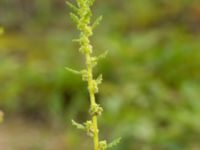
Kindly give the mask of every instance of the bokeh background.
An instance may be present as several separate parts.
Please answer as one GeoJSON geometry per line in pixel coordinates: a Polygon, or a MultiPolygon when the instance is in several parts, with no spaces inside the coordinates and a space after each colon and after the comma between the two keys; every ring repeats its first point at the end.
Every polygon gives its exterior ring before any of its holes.
{"type": "MultiPolygon", "coordinates": [[[[105,0],[97,0],[93,8],[94,18],[100,15],[104,16],[103,22],[96,30],[92,41],[94,45],[96,55],[108,50],[108,55],[95,70],[95,74],[103,73],[104,82],[100,87],[100,92],[97,96],[97,100],[104,108],[104,113],[100,120],[101,138],[111,140],[116,137],[122,137],[122,142],[112,150],[200,150],[200,32],[200,0],[194,0],[105,0]]],[[[0,36],[0,109],[4,111],[5,115],[4,123],[0,125],[0,150],[65,150],[92,149],[92,141],[81,132],[76,130],[71,124],[71,118],[80,122],[85,121],[88,117],[89,102],[86,84],[82,82],[80,77],[67,72],[64,68],[69,67],[80,69],[84,67],[84,59],[78,51],[78,45],[71,41],[79,35],[68,14],[70,10],[65,4],[65,0],[0,0],[0,25],[4,27],[5,33],[0,36]]]]}

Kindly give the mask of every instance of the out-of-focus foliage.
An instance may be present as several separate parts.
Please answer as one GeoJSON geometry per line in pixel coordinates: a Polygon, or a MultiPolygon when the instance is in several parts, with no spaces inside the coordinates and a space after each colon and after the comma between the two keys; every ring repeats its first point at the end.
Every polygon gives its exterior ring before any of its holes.
{"type": "MultiPolygon", "coordinates": [[[[200,150],[200,101],[200,31],[200,2],[196,0],[178,0],[174,1],[162,0],[131,0],[127,1],[113,0],[97,0],[94,9],[95,14],[104,14],[104,20],[96,32],[93,42],[99,54],[105,50],[109,50],[108,57],[101,61],[99,70],[94,70],[96,74],[100,72],[104,73],[104,82],[101,86],[101,92],[98,96],[98,100],[105,108],[104,118],[101,117],[102,137],[112,138],[121,135],[123,139],[117,150],[131,150],[135,149],[146,150],[200,150]]],[[[82,58],[77,51],[77,45],[70,41],[77,36],[68,15],[68,10],[63,0],[39,0],[29,1],[23,0],[19,1],[3,0],[0,4],[0,23],[6,28],[6,33],[0,37],[0,106],[9,116],[20,115],[30,118],[31,117],[54,122],[70,122],[71,118],[76,118],[83,121],[89,102],[87,92],[80,78],[70,74],[64,69],[65,65],[80,69],[79,64],[84,62],[82,58]]],[[[67,137],[71,143],[71,149],[79,149],[77,143],[81,143],[74,131],[69,131],[67,137]]]]}
{"type": "Polygon", "coordinates": [[[0,123],[4,122],[3,121],[3,113],[4,112],[0,111],[0,123]]]}

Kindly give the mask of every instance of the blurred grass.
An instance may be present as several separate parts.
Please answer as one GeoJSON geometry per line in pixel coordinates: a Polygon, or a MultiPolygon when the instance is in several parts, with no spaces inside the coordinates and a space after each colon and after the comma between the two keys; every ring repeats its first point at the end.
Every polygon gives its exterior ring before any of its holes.
{"type": "MultiPolygon", "coordinates": [[[[199,142],[200,138],[200,105],[199,101],[200,95],[200,33],[200,3],[196,0],[178,0],[174,1],[158,0],[153,1],[143,0],[135,0],[123,2],[118,0],[102,1],[97,0],[94,10],[95,14],[104,14],[104,19],[101,25],[97,30],[93,40],[97,54],[109,50],[108,57],[100,62],[99,67],[95,70],[95,74],[102,72],[104,76],[104,82],[101,86],[101,92],[98,96],[98,101],[104,106],[105,112],[101,120],[102,137],[112,138],[118,136],[124,137],[121,143],[115,150],[121,149],[130,150],[134,149],[149,150],[198,150],[200,146],[199,142]]],[[[88,97],[85,85],[78,76],[74,76],[65,70],[65,66],[82,69],[83,59],[77,51],[77,45],[70,41],[78,36],[68,15],[68,10],[63,0],[36,0],[29,2],[22,0],[18,1],[4,0],[0,2],[0,23],[5,29],[5,34],[0,37],[0,107],[5,113],[7,118],[25,118],[32,122],[38,121],[46,122],[54,126],[67,125],[67,132],[66,137],[69,141],[70,149],[79,149],[77,143],[83,143],[84,136],[71,129],[70,121],[72,118],[82,121],[86,119],[88,106],[88,97]]]]}

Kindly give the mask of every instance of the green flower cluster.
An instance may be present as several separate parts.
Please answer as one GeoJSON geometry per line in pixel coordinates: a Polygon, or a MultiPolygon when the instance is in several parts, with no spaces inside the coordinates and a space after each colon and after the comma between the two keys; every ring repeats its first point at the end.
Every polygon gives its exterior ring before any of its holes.
{"type": "Polygon", "coordinates": [[[90,42],[89,38],[93,35],[93,31],[95,27],[99,24],[102,19],[102,16],[98,17],[93,23],[91,23],[92,13],[90,8],[93,4],[95,0],[76,0],[77,4],[77,6],[76,6],[69,2],[67,2],[68,5],[73,11],[74,12],[69,14],[76,25],[78,30],[80,31],[80,35],[79,38],[74,40],[74,41],[79,43],[80,46],[79,50],[85,57],[86,62],[85,63],[86,67],[87,68],[80,71],[77,71],[69,68],[65,68],[69,71],[76,74],[80,74],[84,82],[85,80],[88,84],[88,90],[90,97],[90,106],[89,113],[92,119],[82,124],[76,123],[76,122],[72,120],[72,124],[78,128],[78,129],[85,130],[88,136],[92,137],[93,138],[94,146],[94,150],[104,150],[113,146],[119,143],[120,139],[120,138],[109,144],[105,141],[100,141],[99,138],[99,131],[98,127],[97,116],[101,115],[103,111],[103,109],[100,105],[96,103],[95,96],[95,94],[99,92],[98,85],[102,83],[102,77],[101,73],[95,80],[93,77],[93,68],[98,64],[98,60],[105,57],[107,53],[107,52],[104,53],[99,56],[92,56],[93,51],[93,47],[90,42]]]}

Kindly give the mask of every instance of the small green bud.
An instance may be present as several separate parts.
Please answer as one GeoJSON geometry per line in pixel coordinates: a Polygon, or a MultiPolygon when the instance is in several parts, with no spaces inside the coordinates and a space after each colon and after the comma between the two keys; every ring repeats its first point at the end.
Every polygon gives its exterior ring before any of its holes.
{"type": "Polygon", "coordinates": [[[95,80],[92,80],[92,83],[89,88],[91,88],[91,89],[94,93],[98,93],[99,92],[98,85],[102,83],[102,75],[98,75],[100,76],[95,80]]]}
{"type": "Polygon", "coordinates": [[[86,131],[88,136],[93,137],[94,135],[94,129],[92,121],[88,121],[84,123],[86,131]]]}
{"type": "Polygon", "coordinates": [[[92,68],[94,68],[97,64],[98,63],[96,57],[92,57],[91,60],[92,68]]]}
{"type": "Polygon", "coordinates": [[[92,84],[92,90],[94,93],[98,93],[99,92],[98,85],[95,79],[94,81],[93,79],[92,84]]]}
{"type": "Polygon", "coordinates": [[[93,33],[91,27],[87,26],[85,26],[84,32],[88,37],[92,35],[93,33]]]}
{"type": "Polygon", "coordinates": [[[107,146],[107,141],[103,140],[105,141],[100,141],[99,144],[99,150],[106,150],[108,145],[107,146]]]}
{"type": "Polygon", "coordinates": [[[98,104],[95,104],[91,105],[89,112],[90,115],[93,116],[100,116],[102,114],[103,110],[103,108],[98,104]]]}
{"type": "Polygon", "coordinates": [[[87,70],[83,70],[81,71],[82,77],[83,82],[84,81],[88,81],[88,74],[87,70]]]}

